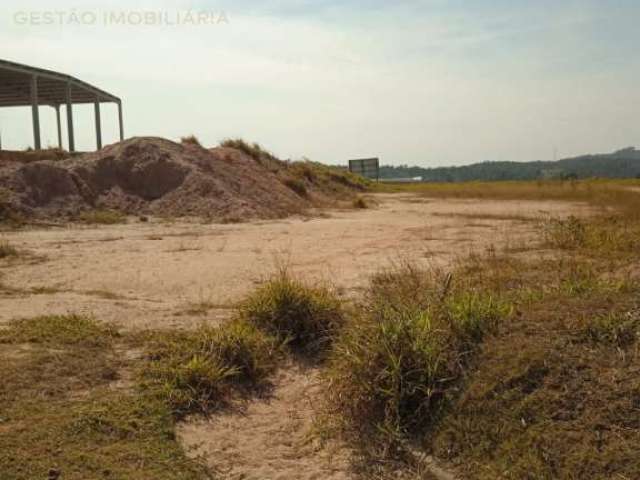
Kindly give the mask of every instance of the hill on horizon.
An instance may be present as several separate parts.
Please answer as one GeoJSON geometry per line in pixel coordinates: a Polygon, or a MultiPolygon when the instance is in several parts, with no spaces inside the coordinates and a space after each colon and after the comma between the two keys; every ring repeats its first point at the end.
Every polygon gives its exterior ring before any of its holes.
{"type": "Polygon", "coordinates": [[[462,166],[427,168],[403,165],[399,166],[380,166],[380,179],[423,177],[422,181],[435,182],[458,182],[479,180],[488,181],[511,180],[563,179],[600,178],[640,178],[640,151],[633,147],[629,147],[607,154],[590,154],[553,161],[536,161],[526,162],[504,161],[488,161],[462,166]]]}

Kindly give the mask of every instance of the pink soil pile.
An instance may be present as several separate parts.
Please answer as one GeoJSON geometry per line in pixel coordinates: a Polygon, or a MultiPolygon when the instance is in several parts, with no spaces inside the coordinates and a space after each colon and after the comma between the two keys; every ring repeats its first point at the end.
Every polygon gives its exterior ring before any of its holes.
{"type": "Polygon", "coordinates": [[[129,214],[167,216],[196,216],[229,221],[276,218],[302,212],[311,207],[324,205],[347,198],[363,186],[356,177],[340,170],[308,162],[285,162],[269,157],[252,156],[238,149],[221,147],[206,149],[195,143],[176,143],[160,138],[139,137],[108,146],[97,152],[66,158],[59,155],[47,160],[26,158],[30,153],[0,156],[0,207],[26,218],[74,218],[83,211],[99,209],[113,209],[129,214]]]}

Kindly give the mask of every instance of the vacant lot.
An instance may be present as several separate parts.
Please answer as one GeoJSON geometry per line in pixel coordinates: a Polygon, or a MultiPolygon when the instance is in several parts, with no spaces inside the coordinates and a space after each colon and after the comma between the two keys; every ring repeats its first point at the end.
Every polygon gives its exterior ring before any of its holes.
{"type": "Polygon", "coordinates": [[[323,216],[229,225],[176,222],[119,224],[95,227],[71,226],[67,228],[24,230],[1,235],[10,244],[29,253],[23,259],[4,262],[1,266],[1,283],[12,288],[5,291],[0,306],[0,322],[15,318],[69,312],[91,314],[102,321],[112,321],[124,327],[172,327],[189,325],[204,318],[211,320],[226,318],[230,307],[284,262],[298,275],[332,283],[350,296],[366,285],[371,274],[395,261],[409,259],[424,264],[449,262],[455,257],[489,247],[519,249],[526,245],[535,229],[535,222],[547,217],[589,212],[590,208],[583,204],[551,201],[431,200],[408,194],[375,195],[379,208],[323,212],[323,216]]]}
{"type": "Polygon", "coordinates": [[[497,198],[466,198],[487,191],[482,185],[368,195],[367,203],[374,208],[322,211],[315,216],[237,224],[129,219],[125,224],[25,229],[3,233],[0,245],[0,351],[7,363],[0,392],[0,465],[11,478],[149,478],[310,479],[399,478],[416,479],[636,478],[640,413],[638,371],[640,320],[637,299],[638,224],[635,194],[627,190],[622,201],[609,186],[592,194],[574,188],[545,201],[538,185],[524,184],[520,201],[512,187],[493,190],[497,198]]]}

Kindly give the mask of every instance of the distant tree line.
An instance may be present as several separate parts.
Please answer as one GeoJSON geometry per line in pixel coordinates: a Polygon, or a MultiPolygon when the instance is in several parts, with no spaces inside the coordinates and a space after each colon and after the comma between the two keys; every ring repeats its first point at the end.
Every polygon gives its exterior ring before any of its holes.
{"type": "Polygon", "coordinates": [[[531,180],[553,178],[564,179],[597,178],[640,178],[640,150],[631,147],[608,154],[587,155],[555,161],[514,162],[510,161],[488,161],[465,166],[452,167],[425,168],[405,165],[397,166],[380,166],[380,178],[405,178],[422,177],[423,181],[442,182],[521,180],[531,180]]]}

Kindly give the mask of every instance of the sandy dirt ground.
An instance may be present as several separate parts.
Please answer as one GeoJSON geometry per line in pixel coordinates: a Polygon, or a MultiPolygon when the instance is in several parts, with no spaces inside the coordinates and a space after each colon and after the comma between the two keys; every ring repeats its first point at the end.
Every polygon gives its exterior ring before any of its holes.
{"type": "MultiPolygon", "coordinates": [[[[5,286],[0,295],[0,324],[11,319],[47,314],[82,313],[129,328],[145,327],[162,328],[189,327],[202,321],[219,322],[231,316],[233,305],[273,271],[279,263],[287,263],[293,273],[304,278],[332,283],[346,295],[358,295],[372,273],[401,259],[445,265],[458,256],[490,247],[518,249],[531,240],[536,221],[546,217],[588,212],[587,206],[554,202],[512,201],[433,200],[407,195],[378,195],[376,209],[329,211],[316,218],[294,218],[278,221],[226,225],[189,222],[161,223],[155,221],[112,226],[39,229],[5,233],[0,236],[29,255],[0,262],[0,281],[5,286]]],[[[311,440],[313,408],[319,396],[318,370],[291,365],[279,372],[269,395],[206,420],[193,420],[180,424],[178,435],[193,454],[201,454],[221,478],[253,480],[300,479],[351,479],[347,449],[335,447],[320,452],[311,440]]],[[[436,478],[450,480],[455,476],[435,469],[436,478]]]]}
{"type": "Polygon", "coordinates": [[[344,448],[322,449],[312,434],[315,403],[321,388],[317,369],[290,364],[280,370],[274,382],[273,390],[264,398],[239,406],[239,410],[226,411],[207,420],[194,420],[181,424],[178,431],[179,436],[194,455],[200,455],[207,459],[211,467],[223,478],[233,480],[284,480],[295,479],[322,480],[345,480],[351,478],[349,464],[349,452],[344,448]]]}
{"type": "Polygon", "coordinates": [[[153,222],[91,227],[75,226],[1,233],[0,237],[30,255],[14,260],[0,260],[0,282],[15,292],[2,294],[0,305],[0,324],[12,318],[46,314],[83,313],[127,327],[187,327],[204,319],[211,321],[227,318],[234,303],[272,273],[279,264],[286,264],[296,276],[331,283],[349,295],[363,287],[372,273],[402,258],[445,265],[455,257],[491,246],[516,248],[531,237],[535,220],[551,215],[558,216],[588,208],[554,202],[449,200],[432,200],[406,195],[377,195],[378,207],[364,210],[329,211],[316,218],[293,218],[277,221],[222,225],[191,222],[153,222]]]}

